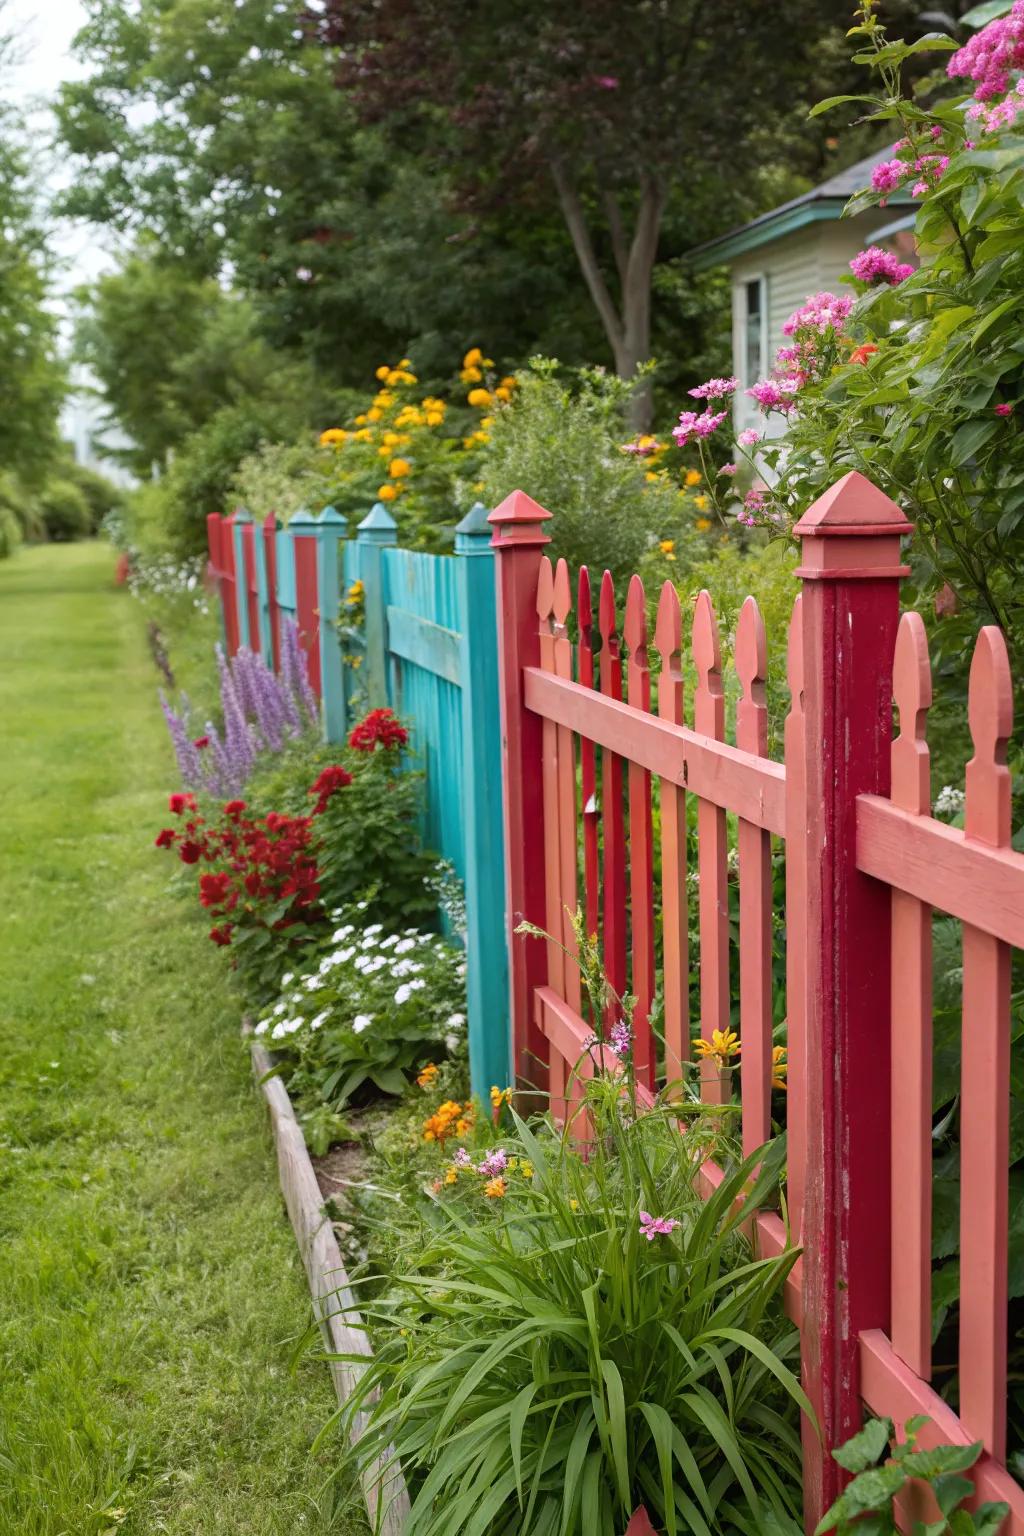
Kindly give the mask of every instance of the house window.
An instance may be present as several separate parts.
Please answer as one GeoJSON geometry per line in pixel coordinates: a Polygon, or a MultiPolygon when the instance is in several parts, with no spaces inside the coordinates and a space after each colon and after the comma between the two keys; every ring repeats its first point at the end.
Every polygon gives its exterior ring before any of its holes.
{"type": "Polygon", "coordinates": [[[766,329],[767,311],[765,278],[760,276],[744,283],[744,328],[743,381],[744,387],[749,387],[764,375],[766,368],[766,329]]]}

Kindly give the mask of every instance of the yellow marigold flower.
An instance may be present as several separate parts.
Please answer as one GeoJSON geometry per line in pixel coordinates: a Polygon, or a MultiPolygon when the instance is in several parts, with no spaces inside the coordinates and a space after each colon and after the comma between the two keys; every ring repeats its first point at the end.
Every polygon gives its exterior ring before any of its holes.
{"type": "Polygon", "coordinates": [[[490,1099],[492,1107],[496,1110],[501,1108],[505,1104],[510,1103],[513,1095],[513,1091],[512,1087],[500,1088],[496,1085],[493,1085],[490,1090],[490,1099]]]}
{"type": "Polygon", "coordinates": [[[410,359],[404,358],[399,361],[398,367],[402,369],[408,369],[412,367],[412,363],[410,359]]]}
{"type": "Polygon", "coordinates": [[[321,446],[326,446],[336,444],[343,444],[348,439],[348,433],[344,429],[336,428],[331,428],[324,431],[320,434],[319,442],[321,446]]]}
{"type": "Polygon", "coordinates": [[[471,366],[463,369],[460,373],[460,378],[463,383],[478,383],[483,379],[483,375],[479,367],[471,366]]]}
{"type": "Polygon", "coordinates": [[[357,606],[363,601],[365,593],[364,582],[360,579],[356,579],[349,587],[346,594],[346,602],[348,606],[357,606]]]}
{"type": "Polygon", "coordinates": [[[659,480],[661,472],[648,470],[644,476],[646,482],[655,482],[659,480]]]}
{"type": "Polygon", "coordinates": [[[391,446],[387,445],[386,443],[382,443],[377,449],[378,456],[385,458],[390,457],[392,450],[391,446]]]}
{"type": "Polygon", "coordinates": [[[353,434],[356,440],[367,442],[372,441],[373,435],[372,429],[366,427],[362,427],[353,434]]]}
{"type": "Polygon", "coordinates": [[[418,382],[417,376],[406,369],[397,369],[388,380],[389,384],[395,383],[402,384],[413,384],[418,382]]]}
{"type": "Polygon", "coordinates": [[[363,656],[360,654],[355,654],[349,658],[348,664],[354,669],[357,670],[363,665],[363,656]]]}
{"type": "Polygon", "coordinates": [[[523,1159],[520,1165],[520,1171],[523,1177],[528,1180],[534,1178],[534,1169],[532,1164],[529,1160],[523,1159]]]}
{"type": "Polygon", "coordinates": [[[472,434],[470,442],[485,445],[490,442],[490,434],[483,431],[478,431],[472,434]]]}
{"type": "Polygon", "coordinates": [[[479,365],[483,360],[483,355],[480,347],[474,347],[467,352],[463,359],[463,368],[470,368],[479,365]]]}
{"type": "Polygon", "coordinates": [[[392,479],[399,479],[408,476],[411,472],[411,465],[406,459],[400,458],[394,458],[391,462],[389,468],[389,474],[392,479]]]}
{"type": "Polygon", "coordinates": [[[664,554],[671,554],[675,548],[675,541],[671,539],[664,539],[659,542],[659,550],[664,554]]]}
{"type": "Polygon", "coordinates": [[[457,1171],[454,1167],[450,1167],[446,1172],[444,1179],[444,1183],[447,1185],[454,1185],[457,1181],[458,1175],[457,1171]]]}
{"type": "Polygon", "coordinates": [[[484,1196],[490,1199],[501,1198],[507,1193],[507,1182],[503,1177],[499,1176],[488,1181],[484,1186],[484,1196]]]}
{"type": "Polygon", "coordinates": [[[444,418],[442,413],[435,411],[430,411],[426,413],[426,425],[433,427],[443,424],[444,418]]]}
{"type": "Polygon", "coordinates": [[[710,519],[701,516],[700,518],[696,519],[695,526],[698,532],[707,532],[712,526],[710,519]]]}
{"type": "Polygon", "coordinates": [[[472,484],[471,488],[474,493],[478,494],[483,492],[485,488],[485,481],[477,481],[472,484]]]}
{"type": "Polygon", "coordinates": [[[379,487],[377,494],[379,500],[388,501],[396,499],[399,493],[399,487],[388,483],[379,487]]]}
{"type": "Polygon", "coordinates": [[[685,480],[686,487],[693,487],[701,483],[702,477],[701,473],[695,469],[691,469],[686,473],[685,480]]]}
{"type": "Polygon", "coordinates": [[[579,1201],[575,1198],[570,1198],[569,1204],[571,1209],[575,1212],[579,1210],[579,1201]]]}
{"type": "Polygon", "coordinates": [[[783,1090],[788,1089],[787,1076],[788,1067],[786,1047],[781,1046],[774,1046],[772,1054],[772,1070],[771,1087],[783,1090]]]}
{"type": "Polygon", "coordinates": [[[488,390],[482,388],[478,388],[470,391],[467,397],[468,402],[470,406],[481,408],[485,408],[491,404],[492,398],[488,390]]]}
{"type": "Polygon", "coordinates": [[[361,413],[355,417],[356,426],[364,426],[367,420],[367,416],[366,413],[361,413]]]}
{"type": "MultiPolygon", "coordinates": [[[[436,1063],[430,1062],[421,1070],[416,1079],[418,1085],[422,1088],[427,1089],[431,1087],[435,1080],[438,1074],[438,1068],[436,1063]]],[[[362,582],[357,583],[362,588],[362,582]]]]}
{"type": "Polygon", "coordinates": [[[377,422],[381,420],[384,412],[377,406],[373,406],[366,414],[366,420],[370,422],[377,422]]]}
{"type": "Polygon", "coordinates": [[[496,398],[506,403],[510,401],[512,397],[511,389],[507,385],[500,384],[494,389],[494,394],[496,398]]]}
{"type": "Polygon", "coordinates": [[[494,425],[495,418],[492,416],[486,416],[481,419],[480,424],[481,428],[489,428],[494,425]]]}
{"type": "Polygon", "coordinates": [[[378,380],[383,381],[387,380],[388,376],[391,371],[389,365],[380,365],[375,371],[375,376],[378,380]]]}
{"type": "Polygon", "coordinates": [[[511,390],[515,388],[517,382],[515,376],[505,376],[500,381],[500,387],[511,390]]]}
{"type": "Polygon", "coordinates": [[[397,432],[389,430],[382,435],[382,442],[385,444],[394,444],[398,442],[399,436],[397,432]]]}
{"type": "Polygon", "coordinates": [[[707,495],[703,494],[694,497],[694,504],[697,509],[702,512],[706,510],[709,504],[709,499],[707,495]]]}
{"type": "Polygon", "coordinates": [[[457,1122],[455,1127],[457,1135],[461,1138],[466,1136],[473,1130],[473,1123],[472,1119],[460,1118],[457,1122]]]}

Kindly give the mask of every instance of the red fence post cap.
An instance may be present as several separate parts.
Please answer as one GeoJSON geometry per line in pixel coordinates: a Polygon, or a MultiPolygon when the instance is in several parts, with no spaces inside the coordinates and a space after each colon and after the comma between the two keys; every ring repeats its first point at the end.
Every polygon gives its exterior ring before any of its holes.
{"type": "Polygon", "coordinates": [[[899,562],[899,538],[913,529],[899,506],[860,472],[851,470],[819,497],[796,524],[792,532],[802,540],[803,563],[795,574],[804,579],[872,579],[907,576],[909,568],[899,562]]]}
{"type": "Polygon", "coordinates": [[[542,545],[550,541],[550,537],[542,531],[541,524],[553,516],[523,491],[517,489],[504,499],[496,509],[489,514],[488,522],[495,528],[491,543],[497,548],[516,546],[542,545]]]}

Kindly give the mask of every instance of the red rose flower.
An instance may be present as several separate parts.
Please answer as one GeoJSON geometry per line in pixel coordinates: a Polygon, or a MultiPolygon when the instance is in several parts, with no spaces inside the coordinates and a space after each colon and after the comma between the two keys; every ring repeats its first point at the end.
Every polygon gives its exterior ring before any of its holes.
{"type": "Polygon", "coordinates": [[[321,772],[309,791],[311,795],[316,794],[318,798],[314,811],[316,815],[322,814],[331,798],[338,790],[352,783],[352,775],[342,765],[330,765],[321,772]]]}
{"type": "Polygon", "coordinates": [[[189,793],[176,792],[169,795],[169,810],[176,815],[181,815],[186,809],[191,810],[195,808],[195,800],[193,795],[189,793]]]}
{"type": "Polygon", "coordinates": [[[188,864],[194,864],[198,862],[202,854],[202,849],[200,845],[190,840],[182,843],[179,850],[179,855],[183,863],[188,864]]]}
{"type": "Polygon", "coordinates": [[[217,945],[222,947],[231,945],[231,939],[232,929],[230,924],[225,924],[219,927],[212,927],[209,933],[210,939],[217,945]]]}
{"type": "Polygon", "coordinates": [[[209,744],[209,736],[203,735],[194,740],[193,743],[194,747],[200,750],[208,748],[209,744]]]}
{"type": "Polygon", "coordinates": [[[232,819],[237,820],[246,808],[246,804],[243,800],[235,799],[227,803],[224,807],[224,814],[232,819]]]}
{"type": "Polygon", "coordinates": [[[160,831],[155,840],[155,846],[159,848],[167,848],[173,845],[178,834],[172,829],[166,828],[160,831]]]}
{"type": "Polygon", "coordinates": [[[214,907],[222,905],[227,898],[230,886],[230,876],[225,873],[212,874],[206,872],[200,876],[200,904],[204,907],[214,907]]]}
{"type": "Polygon", "coordinates": [[[349,738],[349,745],[356,750],[371,752],[379,745],[388,750],[404,747],[408,741],[408,733],[389,708],[381,708],[370,712],[352,731],[349,738]]]}

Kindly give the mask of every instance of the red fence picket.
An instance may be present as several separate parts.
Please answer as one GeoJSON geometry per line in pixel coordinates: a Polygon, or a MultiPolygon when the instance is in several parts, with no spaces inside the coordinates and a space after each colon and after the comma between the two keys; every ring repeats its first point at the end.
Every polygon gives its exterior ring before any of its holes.
{"type": "MultiPolygon", "coordinates": [[[[601,581],[598,635],[592,629],[590,576],[578,573],[578,645],[571,645],[573,574],[543,557],[545,510],[517,491],[493,515],[500,616],[508,913],[558,937],[560,946],[511,933],[514,1057],[522,1080],[552,1092],[555,1112],[574,1100],[597,1052],[586,1044],[597,1022],[584,1017],[568,915],[581,899],[588,931],[599,933],[611,984],[638,995],[634,1049],[640,1082],[675,1092],[689,1057],[691,969],[686,834],[687,796],[696,800],[699,1029],[704,1041],[730,1027],[731,967],[738,976],[743,1144],[749,1152],[770,1135],[773,1076],[771,839],[786,839],[788,1230],[778,1214],[759,1213],[753,1235],[761,1253],[779,1253],[798,1233],[803,1252],[788,1280],[785,1305],[801,1328],[803,1378],[822,1430],[804,1429],[805,1517],[811,1531],[845,1478],[829,1451],[857,1428],[864,1405],[899,1422],[926,1413],[921,1445],[981,1440],[986,1448],[974,1474],[980,1496],[1008,1501],[1007,1532],[1024,1536],[1024,1492],[1006,1470],[1010,948],[1024,948],[1024,856],[1011,850],[1009,774],[1005,763],[1012,695],[1005,645],[997,629],[982,630],[971,669],[965,830],[932,818],[925,726],[932,693],[923,624],[913,613],[899,621],[900,541],[910,530],[899,509],[859,474],[848,474],[798,523],[803,589],[790,624],[784,765],[767,758],[765,631],[753,600],[743,606],[734,642],[736,688],[727,687],[711,597],[698,597],[689,647],[697,679],[691,727],[684,722],[684,631],[677,593],[666,583],[648,651],[645,594],[634,576],[621,625],[610,576],[601,581]],[[931,1387],[931,912],[959,918],[964,931],[959,1414],[931,1387]],[[738,955],[731,954],[729,817],[737,825],[738,955]],[[658,793],[661,878],[660,932],[655,932],[651,789],[658,793]],[[663,1001],[664,1047],[659,1060],[647,1015],[657,978],[663,1001]],[[738,694],[734,746],[727,739],[726,694],[738,694]],[[894,694],[900,733],[891,740],[894,694]]],[[[699,1090],[712,1103],[734,1099],[732,1081],[706,1060],[699,1090]]],[[[709,1162],[701,1183],[714,1188],[722,1172],[709,1162]]]]}
{"type": "Polygon", "coordinates": [[[208,575],[216,587],[220,604],[225,644],[229,655],[234,655],[239,646],[239,634],[235,592],[235,564],[232,520],[217,513],[207,515],[208,558],[208,575]]]}

